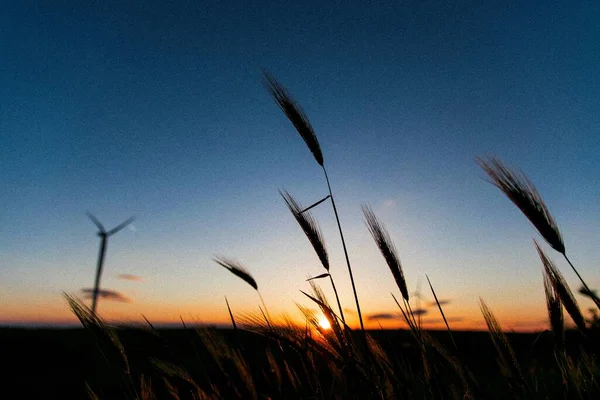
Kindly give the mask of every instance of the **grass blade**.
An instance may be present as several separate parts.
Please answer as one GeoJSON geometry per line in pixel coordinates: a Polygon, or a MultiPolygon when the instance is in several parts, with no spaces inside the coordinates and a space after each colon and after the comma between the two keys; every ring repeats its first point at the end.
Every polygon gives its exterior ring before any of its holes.
{"type": "Polygon", "coordinates": [[[457,346],[453,337],[452,332],[450,328],[447,320],[443,311],[441,304],[438,299],[434,289],[427,275],[425,275],[433,295],[439,310],[441,314],[448,331],[453,344],[456,349],[457,346]]]}
{"type": "Polygon", "coordinates": [[[234,331],[237,331],[237,327],[236,322],[233,315],[229,304],[226,296],[225,295],[225,299],[228,310],[232,324],[234,331]]]}

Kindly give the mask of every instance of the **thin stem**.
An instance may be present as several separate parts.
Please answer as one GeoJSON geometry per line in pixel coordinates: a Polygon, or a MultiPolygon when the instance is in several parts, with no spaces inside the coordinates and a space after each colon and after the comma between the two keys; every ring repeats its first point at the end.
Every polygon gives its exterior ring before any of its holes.
{"type": "MultiPolygon", "coordinates": [[[[407,325],[413,334],[414,332],[414,326],[412,322],[409,317],[408,310],[404,310],[396,298],[393,293],[390,293],[393,299],[397,305],[401,312],[407,324],[407,325]]],[[[406,303],[406,300],[403,301],[406,303]]]]}
{"type": "Polygon", "coordinates": [[[368,373],[377,390],[379,397],[382,397],[381,390],[376,382],[373,369],[373,360],[366,334],[359,301],[352,271],[348,253],[338,213],[325,165],[321,164],[327,183],[329,195],[339,231],[350,278],[357,309],[360,324],[362,333],[362,337],[364,344],[364,350],[369,364],[368,373]]]}
{"type": "Polygon", "coordinates": [[[406,310],[408,311],[407,313],[412,319],[412,323],[416,330],[419,334],[419,339],[421,335],[421,332],[420,325],[418,324],[411,306],[409,302],[405,299],[403,299],[403,301],[405,305],[406,310]]]}
{"type": "Polygon", "coordinates": [[[257,291],[259,297],[264,308],[264,312],[263,314],[267,323],[269,326],[270,329],[271,327],[271,321],[270,323],[271,318],[270,314],[262,296],[258,290],[257,291]],[[265,314],[266,312],[266,316],[265,314]]]}
{"type": "Polygon", "coordinates": [[[331,274],[329,273],[330,280],[332,285],[340,313],[341,318],[344,325],[345,327],[346,325],[345,319],[343,311],[339,298],[336,287],[332,278],[331,274]]]}
{"type": "Polygon", "coordinates": [[[327,172],[323,165],[323,169],[327,184],[332,205],[334,212],[340,235],[342,243],[344,253],[348,269],[352,287],[355,300],[361,328],[364,334],[365,330],[363,320],[358,297],[356,289],[352,271],[349,258],[341,225],[335,202],[332,192],[330,183],[327,172]]]}
{"type": "Polygon", "coordinates": [[[418,326],[420,330],[421,328],[422,317],[421,306],[421,282],[420,277],[417,284],[417,298],[416,302],[417,310],[419,310],[418,315],[418,326]]]}
{"type": "Polygon", "coordinates": [[[600,309],[600,300],[596,295],[595,297],[594,293],[587,285],[576,269],[567,256],[566,253],[562,253],[564,257],[578,277],[586,290],[587,290],[590,295],[596,306],[600,309]]]}
{"type": "Polygon", "coordinates": [[[450,329],[449,325],[442,308],[441,304],[438,299],[434,289],[427,275],[425,275],[433,295],[440,312],[443,318],[445,324],[449,333],[449,335],[455,348],[457,348],[457,346],[454,340],[451,329],[450,329]]]}

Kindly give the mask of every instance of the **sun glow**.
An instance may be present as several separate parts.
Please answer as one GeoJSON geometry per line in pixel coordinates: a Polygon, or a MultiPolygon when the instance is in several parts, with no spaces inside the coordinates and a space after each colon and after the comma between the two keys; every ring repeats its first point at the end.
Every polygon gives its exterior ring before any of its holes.
{"type": "Polygon", "coordinates": [[[325,316],[323,315],[321,315],[318,320],[318,322],[321,328],[325,330],[327,330],[331,328],[331,326],[329,322],[325,316]]]}

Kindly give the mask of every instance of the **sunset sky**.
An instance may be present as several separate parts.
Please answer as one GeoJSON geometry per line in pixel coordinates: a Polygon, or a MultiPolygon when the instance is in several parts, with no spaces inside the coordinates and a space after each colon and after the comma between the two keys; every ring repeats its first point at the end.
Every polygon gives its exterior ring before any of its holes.
{"type": "MultiPolygon", "coordinates": [[[[546,319],[541,265],[532,243],[537,233],[519,211],[489,182],[474,161],[477,156],[492,154],[527,173],[537,186],[561,228],[569,256],[592,288],[600,287],[600,4],[595,1],[559,2],[473,2],[411,1],[373,2],[370,8],[345,2],[172,2],[77,2],[12,2],[0,14],[0,266],[0,325],[62,324],[75,322],[62,293],[83,297],[82,288],[92,288],[100,239],[85,212],[90,211],[110,229],[134,214],[136,222],[109,240],[102,287],[121,293],[128,301],[100,301],[99,312],[112,321],[142,321],[142,314],[155,323],[194,322],[228,324],[225,295],[237,316],[257,311],[260,300],[252,288],[212,261],[217,254],[238,260],[253,274],[271,314],[301,318],[295,303],[315,308],[299,291],[309,289],[304,279],[324,272],[310,245],[277,191],[284,188],[307,206],[327,194],[322,172],[303,142],[261,84],[262,67],[274,74],[303,106],[319,138],[339,209],[367,327],[401,327],[390,292],[400,294],[364,223],[360,204],[370,204],[396,243],[410,290],[423,292],[422,307],[432,300],[424,274],[428,274],[455,329],[483,327],[477,299],[482,296],[506,330],[545,329],[546,319]]],[[[333,274],[352,325],[358,326],[353,298],[332,208],[326,202],[313,210],[326,238],[333,274]]],[[[575,291],[580,285],[565,261],[543,243],[575,291]]],[[[428,326],[440,327],[440,316],[433,306],[423,317],[428,326]]],[[[579,296],[583,309],[591,304],[579,296]]]]}

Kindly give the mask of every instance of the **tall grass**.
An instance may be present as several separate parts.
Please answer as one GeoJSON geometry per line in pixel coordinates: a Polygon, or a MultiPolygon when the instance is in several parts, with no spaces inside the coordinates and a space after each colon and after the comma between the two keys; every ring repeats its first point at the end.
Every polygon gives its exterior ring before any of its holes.
{"type": "MultiPolygon", "coordinates": [[[[280,192],[289,210],[309,241],[325,272],[308,280],[311,290],[302,292],[312,306],[297,305],[303,321],[287,317],[274,318],[270,315],[256,280],[239,262],[218,256],[214,261],[254,289],[260,298],[259,312],[236,315],[225,296],[225,301],[235,335],[233,340],[213,329],[199,328],[189,337],[196,358],[151,357],[148,370],[130,362],[118,331],[73,297],[66,296],[68,303],[81,322],[104,346],[107,362],[113,363],[120,372],[123,398],[134,399],[168,398],[217,399],[296,399],[510,399],[595,399],[600,398],[598,356],[600,352],[598,331],[588,325],[570,288],[558,268],[534,240],[534,245],[543,267],[543,287],[548,313],[548,325],[554,345],[543,347],[543,341],[533,340],[524,347],[513,335],[504,332],[493,312],[480,297],[479,306],[489,333],[489,341],[476,341],[470,334],[452,331],[433,285],[426,275],[432,293],[449,335],[424,330],[417,312],[413,309],[399,253],[383,223],[368,205],[362,207],[366,226],[389,269],[401,297],[391,294],[390,304],[396,304],[409,332],[388,333],[388,337],[366,331],[344,237],[319,142],[304,112],[273,76],[265,72],[265,83],[271,95],[294,126],[323,170],[329,193],[324,198],[305,208],[285,190],[280,192]],[[329,199],[332,205],[342,243],[360,324],[360,339],[347,323],[333,278],[325,240],[310,210],[329,199]],[[335,295],[336,312],[317,282],[328,277],[335,295]],[[575,333],[564,325],[563,308],[578,328],[575,333]],[[316,313],[324,315],[331,328],[326,330],[319,323],[316,313]]],[[[523,174],[510,169],[496,157],[478,159],[479,164],[498,188],[520,209],[551,247],[566,257],[565,246],[557,224],[531,181],[523,174]]],[[[569,262],[583,284],[582,293],[597,303],[597,297],[569,262]]],[[[98,387],[88,384],[89,397],[99,397],[98,387]]],[[[148,321],[152,334],[159,338],[162,334],[148,321]]],[[[379,291],[372,296],[384,296],[379,291]]]]}
{"type": "MultiPolygon", "coordinates": [[[[566,260],[581,282],[586,291],[593,293],[584,280],[578,271],[567,256],[566,249],[561,233],[556,222],[535,186],[525,174],[518,170],[510,168],[496,157],[491,156],[486,158],[478,158],[477,162],[490,178],[490,182],[500,189],[522,212],[538,231],[551,247],[561,254],[566,260]]],[[[597,307],[600,308],[600,298],[594,295],[591,297],[597,307]]]]}
{"type": "Polygon", "coordinates": [[[329,260],[328,255],[322,235],[318,224],[308,210],[313,207],[305,208],[286,191],[279,191],[284,200],[288,208],[293,215],[312,245],[315,252],[320,260],[323,267],[326,271],[326,273],[310,279],[310,280],[328,277],[332,286],[341,318],[344,324],[346,322],[336,286],[330,271],[329,260]]]}
{"type": "Polygon", "coordinates": [[[325,167],[323,155],[318,139],[307,117],[302,109],[294,99],[275,77],[266,71],[264,71],[264,83],[268,91],[295,128],[313,155],[316,161],[321,167],[323,171],[329,194],[323,199],[314,204],[318,204],[329,197],[331,202],[342,244],[345,259],[351,283],[361,329],[364,333],[364,324],[353,273],[339,216],[326,167],[325,167]]]}

